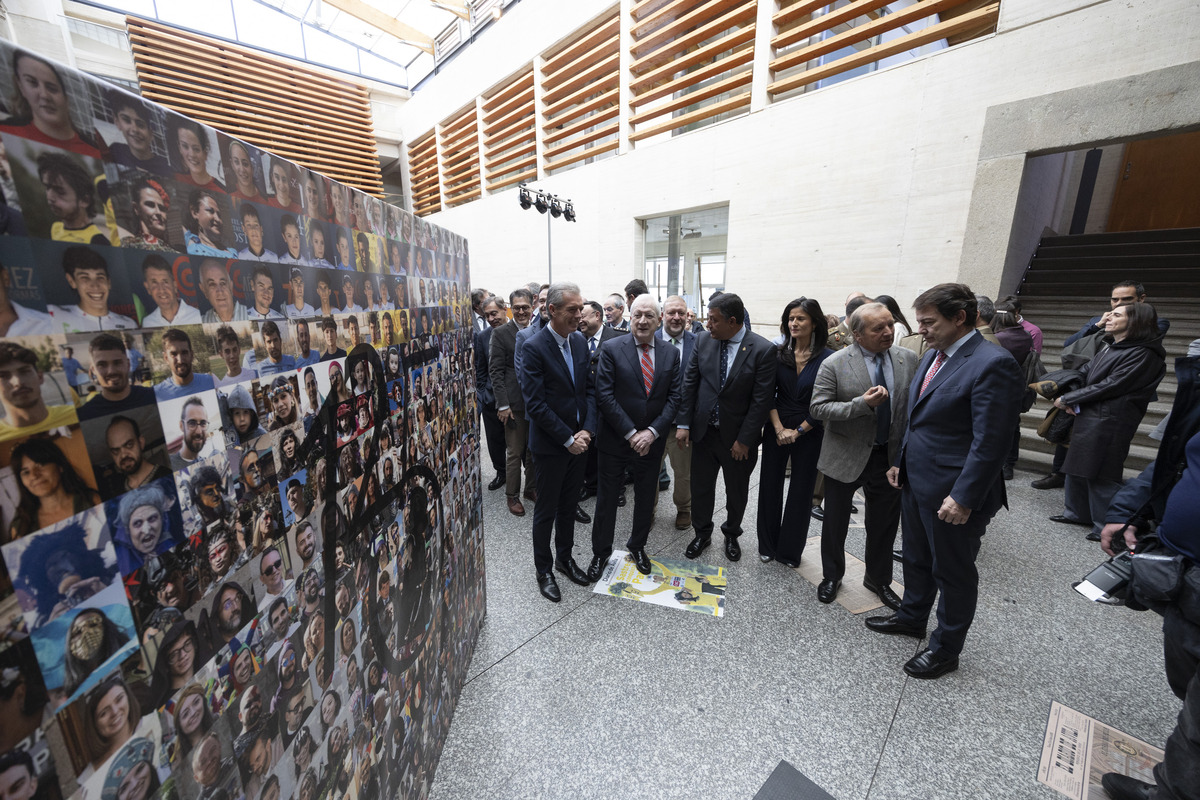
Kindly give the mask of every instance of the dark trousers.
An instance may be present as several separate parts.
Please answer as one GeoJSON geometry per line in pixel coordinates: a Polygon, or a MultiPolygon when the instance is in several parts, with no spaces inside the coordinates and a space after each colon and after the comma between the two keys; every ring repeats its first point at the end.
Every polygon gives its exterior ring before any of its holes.
{"type": "Polygon", "coordinates": [[[901,491],[894,488],[887,481],[886,475],[889,465],[886,445],[873,448],[866,466],[855,481],[847,483],[825,476],[825,511],[821,534],[821,546],[823,577],[829,580],[839,580],[845,575],[846,563],[844,550],[855,490],[862,487],[865,497],[865,521],[866,536],[865,555],[866,577],[877,586],[890,586],[893,575],[892,551],[901,514],[901,491]]]}
{"type": "Polygon", "coordinates": [[[1195,800],[1200,797],[1200,627],[1182,616],[1177,607],[1173,606],[1166,611],[1163,628],[1165,666],[1169,684],[1173,692],[1184,701],[1176,727],[1167,739],[1164,749],[1164,760],[1153,769],[1158,789],[1152,796],[1158,800],[1195,800]]]}
{"type": "Polygon", "coordinates": [[[536,486],[538,498],[534,506],[532,525],[535,565],[538,574],[551,572],[556,557],[559,562],[565,562],[572,558],[574,539],[575,513],[582,484],[586,458],[584,454],[572,455],[565,450],[560,454],[538,454],[534,462],[536,486]],[[553,556],[550,545],[553,530],[555,545],[553,556]]]}
{"type": "Polygon", "coordinates": [[[1004,467],[1012,470],[1019,459],[1021,434],[1021,425],[1019,419],[1017,425],[1010,447],[1009,452],[1004,461],[1004,467]]]}
{"type": "Polygon", "coordinates": [[[757,461],[757,448],[751,448],[746,460],[740,461],[734,460],[730,448],[722,443],[718,428],[710,426],[700,442],[692,441],[692,508],[693,528],[697,536],[710,539],[714,528],[713,517],[715,502],[715,489],[718,472],[723,476],[727,496],[726,522],[720,527],[725,536],[739,537],[742,532],[741,524],[748,500],[749,482],[757,461]]]}
{"type": "Polygon", "coordinates": [[[632,532],[625,546],[630,550],[644,549],[653,521],[658,479],[658,471],[666,441],[660,436],[651,447],[646,456],[639,456],[629,447],[618,453],[599,451],[597,499],[592,531],[592,549],[595,556],[606,557],[612,553],[617,513],[617,498],[623,490],[627,470],[633,474],[634,502],[632,532]]]}
{"type": "Polygon", "coordinates": [[[939,591],[937,607],[937,626],[929,640],[929,649],[951,655],[959,655],[975,613],[978,593],[978,573],[975,561],[989,519],[975,510],[964,525],[954,525],[937,519],[937,507],[920,507],[912,491],[905,489],[902,493],[904,594],[901,608],[896,616],[901,622],[925,625],[939,591]]]}
{"type": "Polygon", "coordinates": [[[504,475],[506,467],[506,444],[504,434],[504,425],[499,421],[494,403],[481,404],[481,414],[490,460],[497,475],[504,475]]]}
{"type": "Polygon", "coordinates": [[[824,429],[817,429],[800,437],[790,445],[780,446],[775,440],[773,432],[768,432],[763,441],[757,514],[757,528],[759,553],[789,564],[798,564],[806,544],[811,516],[811,501],[818,473],[816,466],[820,453],[824,429]],[[791,476],[785,505],[784,494],[785,473],[790,460],[791,476]]]}

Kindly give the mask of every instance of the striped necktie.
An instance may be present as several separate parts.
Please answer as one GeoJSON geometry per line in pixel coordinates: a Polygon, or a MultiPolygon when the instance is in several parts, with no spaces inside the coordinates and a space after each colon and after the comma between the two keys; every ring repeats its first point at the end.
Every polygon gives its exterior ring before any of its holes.
{"type": "Polygon", "coordinates": [[[650,356],[650,344],[642,344],[641,368],[646,395],[650,394],[653,381],[654,371],[650,356]]]}

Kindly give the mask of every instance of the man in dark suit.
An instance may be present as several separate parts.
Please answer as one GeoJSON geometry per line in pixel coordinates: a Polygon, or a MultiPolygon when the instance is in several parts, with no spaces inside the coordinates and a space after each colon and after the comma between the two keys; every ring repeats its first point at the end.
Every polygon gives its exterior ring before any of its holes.
{"type": "MultiPolygon", "coordinates": [[[[681,448],[676,440],[676,429],[673,423],[669,430],[661,432],[666,441],[663,457],[664,464],[669,459],[674,477],[673,502],[676,508],[675,529],[686,530],[691,527],[691,454],[688,450],[681,448]]],[[[656,337],[673,345],[680,354],[680,376],[690,362],[697,337],[688,327],[688,308],[685,300],[677,295],[667,297],[662,309],[663,323],[662,329],[656,333],[656,337]]]]}
{"type": "Polygon", "coordinates": [[[937,608],[937,625],[926,648],[903,666],[912,677],[932,679],[957,669],[965,638],[975,613],[978,591],[978,574],[975,561],[987,523],[1007,500],[1001,471],[1020,409],[1023,385],[1020,367],[1006,349],[985,340],[976,330],[977,303],[972,291],[964,284],[942,284],[925,291],[914,303],[918,328],[930,350],[918,366],[909,389],[909,422],[903,445],[887,479],[902,490],[903,546],[905,591],[900,610],[890,616],[867,618],[866,625],[877,632],[923,638],[936,595],[942,592],[937,608]]]}
{"type": "Polygon", "coordinates": [[[590,380],[588,350],[578,327],[584,301],[577,286],[568,282],[551,285],[547,294],[548,324],[524,342],[520,379],[529,426],[529,446],[534,455],[538,497],[533,516],[533,539],[536,570],[540,592],[548,599],[556,603],[562,598],[551,568],[556,568],[577,584],[588,585],[588,576],[573,559],[575,514],[585,466],[585,454],[596,430],[597,414],[594,386],[590,380]],[[556,555],[552,555],[550,544],[552,528],[554,532],[556,555]]]}
{"type": "Polygon", "coordinates": [[[591,581],[599,580],[612,550],[617,511],[617,498],[628,468],[632,473],[634,481],[634,510],[632,531],[626,546],[633,562],[641,574],[649,574],[652,566],[644,549],[653,520],[659,470],[666,442],[665,434],[671,426],[679,405],[679,352],[670,344],[655,336],[660,318],[657,304],[649,294],[638,295],[629,307],[631,334],[622,336],[600,350],[596,381],[596,401],[602,418],[597,443],[599,454],[599,482],[595,522],[592,533],[593,557],[587,574],[591,581]]]}
{"type": "Polygon", "coordinates": [[[532,295],[524,288],[515,290],[510,295],[509,302],[513,319],[493,331],[489,349],[489,372],[498,418],[504,426],[506,453],[505,479],[507,506],[514,516],[522,516],[526,513],[520,497],[522,463],[525,471],[525,496],[531,499],[536,498],[536,492],[531,482],[533,467],[532,457],[527,448],[528,428],[523,397],[515,366],[515,341],[517,333],[528,325],[532,310],[532,295]]]}
{"type": "MultiPolygon", "coordinates": [[[[579,330],[583,335],[588,348],[591,365],[590,375],[594,379],[601,345],[610,339],[617,338],[625,334],[605,324],[603,308],[597,301],[589,301],[584,304],[579,330]]],[[[597,495],[598,463],[598,447],[589,448],[585,472],[585,480],[580,500],[597,495]]],[[[618,503],[619,507],[625,505],[623,484],[621,494],[618,503]]]]}
{"type": "Polygon", "coordinates": [[[710,302],[708,309],[708,331],[697,336],[693,358],[685,368],[676,438],[681,447],[692,446],[692,507],[695,536],[684,552],[688,558],[697,558],[711,542],[716,479],[719,472],[725,477],[727,521],[720,527],[726,538],[725,553],[730,561],[740,560],[741,550],[737,541],[748,498],[749,479],[754,469],[763,428],[774,399],[776,366],[774,361],[775,347],[763,337],[749,331],[743,323],[746,313],[740,297],[732,293],[719,293],[710,302]]]}
{"type": "Polygon", "coordinates": [[[483,309],[484,303],[489,297],[493,296],[488,290],[481,288],[474,288],[470,296],[473,328],[475,334],[489,330],[489,325],[486,320],[486,316],[483,309]]]}
{"type": "Polygon", "coordinates": [[[500,422],[496,412],[495,395],[492,385],[489,367],[489,349],[493,330],[507,324],[504,301],[495,295],[484,299],[480,309],[487,328],[474,334],[473,350],[475,358],[477,400],[479,405],[489,453],[496,475],[488,485],[488,490],[495,490],[506,483],[506,470],[504,424],[500,422]]]}

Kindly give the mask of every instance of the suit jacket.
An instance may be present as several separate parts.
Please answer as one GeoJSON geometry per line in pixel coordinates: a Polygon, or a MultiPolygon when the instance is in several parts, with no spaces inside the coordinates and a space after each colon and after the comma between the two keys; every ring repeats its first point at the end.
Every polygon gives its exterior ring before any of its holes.
{"type": "Polygon", "coordinates": [[[632,335],[625,335],[599,349],[596,383],[596,401],[601,417],[601,429],[597,438],[597,446],[605,452],[616,453],[630,450],[625,436],[631,431],[653,428],[659,436],[655,443],[661,442],[673,424],[679,405],[680,387],[678,378],[681,360],[677,347],[657,337],[653,343],[654,372],[650,394],[646,395],[641,363],[641,349],[632,335]]]}
{"type": "MultiPolygon", "coordinates": [[[[811,415],[825,422],[825,432],[818,464],[819,471],[838,481],[849,483],[856,480],[866,466],[875,443],[877,428],[877,410],[868,406],[861,395],[875,384],[872,365],[865,359],[861,348],[856,344],[838,351],[824,361],[817,374],[809,410],[811,415]]],[[[908,399],[910,387],[919,359],[911,350],[893,344],[889,351],[893,368],[894,384],[890,387],[891,413],[888,447],[888,464],[892,463],[902,441],[908,418],[908,399]]]]}
{"type": "MultiPolygon", "coordinates": [[[[683,374],[690,362],[695,348],[696,334],[686,328],[682,335],[683,342],[680,369],[680,379],[682,380],[683,374]]],[[[655,334],[657,338],[669,343],[669,339],[665,334],[661,327],[655,334]]]]}
{"type": "MultiPolygon", "coordinates": [[[[627,335],[629,332],[617,330],[606,324],[603,324],[599,332],[600,338],[600,344],[594,356],[591,356],[590,373],[594,381],[596,375],[596,370],[601,351],[606,342],[627,335]]],[[[585,347],[588,347],[589,337],[584,337],[585,347]]]]}
{"type": "Polygon", "coordinates": [[[698,442],[706,435],[710,414],[719,397],[720,403],[720,434],[723,444],[730,446],[736,441],[755,449],[761,441],[762,431],[772,405],[775,391],[775,346],[761,336],[748,331],[736,353],[729,353],[731,360],[725,384],[721,385],[719,372],[721,343],[705,331],[697,336],[692,357],[684,371],[680,408],[676,421],[678,425],[690,426],[690,439],[698,442]]]}
{"type": "Polygon", "coordinates": [[[588,350],[582,335],[575,330],[568,338],[574,372],[573,379],[549,326],[526,339],[520,379],[527,417],[530,421],[529,448],[536,455],[566,455],[566,441],[581,429],[595,433],[597,425],[597,409],[594,383],[590,380],[588,350]]]}
{"type": "Polygon", "coordinates": [[[519,330],[516,336],[514,348],[514,364],[519,379],[522,373],[522,350],[524,345],[528,340],[532,336],[541,330],[547,323],[543,320],[539,314],[534,314],[526,328],[519,330]]]}
{"type": "Polygon", "coordinates": [[[936,355],[931,351],[921,359],[909,388],[908,428],[896,462],[901,471],[901,481],[923,507],[939,508],[946,496],[988,519],[1007,501],[1001,470],[1018,419],[1024,386],[1020,367],[1007,351],[973,333],[952,358],[944,363],[922,396],[920,386],[936,355]]]}
{"type": "Polygon", "coordinates": [[[515,322],[511,320],[503,326],[493,329],[489,349],[489,376],[497,410],[508,407],[516,415],[523,417],[525,413],[525,406],[514,363],[516,334],[520,330],[515,322]]]}
{"type": "Polygon", "coordinates": [[[492,333],[494,329],[489,325],[486,329],[475,333],[473,340],[473,350],[475,358],[476,388],[478,402],[482,405],[495,403],[495,397],[489,371],[489,350],[492,333]]]}

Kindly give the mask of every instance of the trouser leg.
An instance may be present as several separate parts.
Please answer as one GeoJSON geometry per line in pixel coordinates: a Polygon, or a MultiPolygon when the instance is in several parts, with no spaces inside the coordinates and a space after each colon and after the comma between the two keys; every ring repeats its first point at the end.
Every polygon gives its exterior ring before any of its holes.
{"type": "Polygon", "coordinates": [[[513,415],[504,426],[504,434],[506,454],[505,480],[505,490],[507,495],[512,496],[520,495],[521,489],[522,464],[527,462],[527,442],[528,422],[513,415]]]}
{"type": "Polygon", "coordinates": [[[689,447],[691,451],[692,493],[692,524],[697,537],[710,538],[713,531],[713,516],[715,501],[715,485],[721,466],[717,450],[721,445],[715,431],[711,431],[699,442],[693,442],[689,447]]]}
{"type": "Polygon", "coordinates": [[[892,555],[901,514],[901,492],[890,485],[887,479],[888,460],[886,447],[873,452],[861,478],[865,500],[864,523],[866,536],[864,556],[866,577],[878,586],[888,586],[892,582],[894,561],[892,555]]]}

